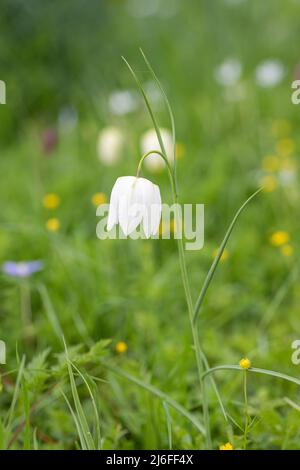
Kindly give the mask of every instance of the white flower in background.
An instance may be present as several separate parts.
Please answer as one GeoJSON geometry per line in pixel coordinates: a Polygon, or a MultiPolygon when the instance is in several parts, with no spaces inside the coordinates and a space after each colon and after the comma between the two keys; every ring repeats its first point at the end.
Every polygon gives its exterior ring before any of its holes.
{"type": "Polygon", "coordinates": [[[161,197],[159,187],[147,179],[133,176],[125,176],[118,178],[112,190],[110,201],[107,229],[109,231],[117,224],[119,223],[123,232],[126,236],[134,231],[138,225],[142,223],[144,233],[147,238],[158,233],[161,215],[161,197]]]}
{"type": "Polygon", "coordinates": [[[162,98],[162,94],[158,87],[156,82],[152,81],[149,81],[144,84],[144,89],[147,96],[152,105],[156,106],[160,104],[162,104],[163,100],[162,98]]]}
{"type": "Polygon", "coordinates": [[[62,108],[59,112],[58,119],[58,125],[60,130],[64,133],[69,133],[75,129],[78,123],[78,114],[75,108],[71,106],[67,106],[62,108]]]}
{"type": "MultiPolygon", "coordinates": [[[[146,154],[148,152],[152,150],[156,150],[161,151],[161,150],[155,129],[150,129],[143,134],[140,141],[140,145],[142,154],[146,154]]],[[[168,160],[171,162],[173,161],[173,143],[172,136],[171,132],[167,129],[162,128],[160,131],[161,135],[164,145],[168,160]]],[[[161,156],[154,154],[147,157],[144,161],[144,165],[151,171],[159,171],[164,168],[165,164],[161,156]]]]}
{"type": "Polygon", "coordinates": [[[124,138],[123,134],[119,128],[111,126],[109,126],[102,129],[99,133],[97,143],[97,152],[99,160],[104,164],[108,166],[114,165],[120,160],[121,150],[124,142],[124,138]]]}
{"type": "Polygon", "coordinates": [[[281,82],[285,74],[285,69],[282,63],[276,60],[267,60],[258,65],[256,69],[256,81],[259,86],[264,87],[271,87],[275,86],[281,82]]]}
{"type": "Polygon", "coordinates": [[[279,181],[282,186],[290,186],[296,183],[297,177],[296,171],[291,169],[284,169],[279,171],[278,176],[279,181]]]}
{"type": "Polygon", "coordinates": [[[231,58],[227,59],[215,69],[214,75],[217,82],[224,86],[231,86],[237,83],[241,76],[242,70],[242,66],[239,61],[235,59],[231,58]]]}
{"type": "Polygon", "coordinates": [[[138,106],[138,96],[136,92],[129,90],[122,90],[118,91],[115,91],[110,94],[108,101],[108,106],[111,113],[115,115],[123,115],[127,114],[136,110],[138,106]]]}

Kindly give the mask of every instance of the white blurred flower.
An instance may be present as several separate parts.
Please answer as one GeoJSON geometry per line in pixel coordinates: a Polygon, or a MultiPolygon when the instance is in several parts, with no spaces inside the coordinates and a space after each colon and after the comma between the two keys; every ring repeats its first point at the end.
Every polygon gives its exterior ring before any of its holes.
{"type": "Polygon", "coordinates": [[[68,133],[75,129],[78,123],[78,114],[75,108],[71,106],[64,106],[60,111],[58,117],[58,125],[60,130],[64,133],[68,133]]]}
{"type": "Polygon", "coordinates": [[[159,10],[160,4],[159,0],[127,0],[127,7],[128,13],[132,16],[136,18],[144,18],[157,14],[158,10],[159,10]]]}
{"type": "Polygon", "coordinates": [[[123,115],[127,114],[136,110],[138,106],[138,96],[136,92],[129,90],[116,90],[109,95],[108,104],[110,112],[115,115],[123,115]]]}
{"type": "Polygon", "coordinates": [[[105,165],[110,166],[116,164],[120,159],[121,151],[124,141],[124,137],[122,132],[118,127],[109,126],[102,129],[99,133],[97,141],[97,152],[99,160],[105,165]]]}
{"type": "Polygon", "coordinates": [[[296,182],[297,176],[296,171],[292,169],[284,169],[279,171],[278,176],[279,181],[282,186],[288,186],[292,185],[296,182]]]}
{"type": "MultiPolygon", "coordinates": [[[[155,129],[150,129],[143,134],[140,141],[140,145],[142,154],[146,154],[148,152],[152,150],[157,150],[161,151],[158,139],[156,134],[155,129]]],[[[171,132],[167,129],[162,128],[160,131],[163,142],[168,159],[171,163],[173,160],[173,143],[172,136],[171,132]]],[[[144,161],[144,165],[151,171],[158,171],[164,168],[165,164],[163,160],[159,155],[154,154],[147,157],[144,161]]]]}
{"type": "Polygon", "coordinates": [[[142,223],[145,236],[148,238],[158,233],[161,215],[161,197],[159,187],[147,179],[133,176],[126,176],[118,178],[112,190],[110,201],[107,229],[109,231],[117,224],[119,223],[123,232],[126,236],[134,231],[138,225],[142,223]]]}
{"type": "Polygon", "coordinates": [[[241,76],[242,70],[242,66],[239,61],[235,59],[231,58],[227,59],[215,69],[214,75],[217,82],[224,86],[231,86],[237,83],[241,76]]]}
{"type": "Polygon", "coordinates": [[[271,87],[275,86],[281,82],[285,74],[285,69],[282,63],[277,60],[267,60],[258,65],[255,72],[256,76],[256,81],[259,86],[264,87],[271,87]]]}

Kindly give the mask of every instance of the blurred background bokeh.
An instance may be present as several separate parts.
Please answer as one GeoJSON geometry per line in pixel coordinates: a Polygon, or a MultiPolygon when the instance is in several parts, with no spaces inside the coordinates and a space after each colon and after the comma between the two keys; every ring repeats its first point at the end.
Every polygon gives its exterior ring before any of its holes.
{"type": "MultiPolygon", "coordinates": [[[[299,301],[299,179],[298,172],[300,107],[291,104],[292,81],[300,77],[299,33],[300,0],[90,0],[53,0],[47,3],[36,0],[0,0],[0,79],[6,82],[6,105],[0,105],[0,258],[2,263],[0,302],[0,336],[7,344],[7,364],[0,373],[16,368],[16,349],[36,365],[28,372],[30,405],[45,397],[57,379],[56,353],[62,352],[61,331],[70,346],[88,348],[101,339],[111,338],[107,353],[109,361],[153,383],[200,416],[201,408],[188,319],[174,240],[98,240],[96,236],[96,207],[107,201],[117,176],[135,174],[137,163],[147,145],[156,144],[151,121],[122,55],[129,61],[143,83],[167,142],[170,138],[170,121],[161,95],[138,50],[141,46],[161,81],[171,103],[176,120],[179,187],[181,202],[205,203],[205,245],[202,251],[186,253],[194,300],[234,212],[255,189],[263,185],[264,191],[254,200],[240,219],[207,295],[200,321],[200,333],[210,364],[237,364],[241,356],[249,356],[254,365],[299,376],[299,366],[291,363],[291,343],[300,336],[299,301]],[[35,369],[44,371],[33,380],[35,369]]],[[[99,400],[105,448],[166,448],[168,444],[166,417],[162,404],[140,388],[101,369],[96,373],[109,382],[100,385],[99,400]]],[[[249,441],[250,448],[299,448],[300,409],[286,401],[287,396],[297,406],[297,387],[271,378],[251,376],[249,387],[252,417],[257,416],[249,441]]],[[[33,415],[29,435],[37,429],[37,441],[40,448],[75,448],[77,439],[71,415],[61,395],[50,392],[51,404],[33,415]]],[[[225,371],[216,376],[224,402],[237,422],[243,422],[241,375],[225,371]]],[[[241,432],[236,425],[229,432],[212,389],[210,394],[214,448],[231,438],[235,447],[241,446],[241,432]]],[[[202,448],[204,439],[182,417],[172,414],[174,448],[202,448]]],[[[142,174],[160,186],[164,202],[172,201],[166,173],[160,165],[148,164],[142,174]]],[[[10,407],[16,377],[5,378],[0,399],[3,416],[10,407]]],[[[21,401],[16,407],[11,433],[18,427],[24,414],[21,401]]],[[[22,447],[24,426],[15,437],[8,439],[12,448],[22,447]]],[[[88,394],[81,393],[87,415],[93,415],[88,394]]]]}

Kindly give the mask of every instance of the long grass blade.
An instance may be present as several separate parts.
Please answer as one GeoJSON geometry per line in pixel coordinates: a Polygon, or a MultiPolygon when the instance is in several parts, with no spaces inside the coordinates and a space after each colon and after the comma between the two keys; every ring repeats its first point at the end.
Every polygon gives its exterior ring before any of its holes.
{"type": "Polygon", "coordinates": [[[224,250],[232,232],[235,225],[240,215],[252,199],[262,191],[262,188],[260,188],[249,197],[238,210],[233,219],[230,225],[220,246],[217,254],[208,272],[194,308],[194,323],[196,323],[199,316],[199,312],[204,298],[207,290],[213,277],[215,272],[224,250]]]}
{"type": "Polygon", "coordinates": [[[148,99],[144,89],[139,79],[134,71],[126,59],[122,56],[123,61],[124,61],[131,73],[137,85],[144,100],[145,104],[150,116],[154,126],[162,153],[167,157],[163,141],[161,135],[159,127],[155,117],[148,99]]]}
{"type": "Polygon", "coordinates": [[[77,418],[83,434],[86,444],[87,448],[90,450],[95,450],[95,446],[87,420],[83,409],[81,404],[76,385],[72,368],[71,362],[69,358],[66,344],[64,338],[63,339],[67,363],[67,365],[72,394],[77,415],[77,418]]]}
{"type": "Polygon", "coordinates": [[[172,422],[169,410],[168,405],[165,400],[164,402],[163,400],[163,406],[166,416],[167,421],[167,425],[168,439],[169,449],[172,450],[172,422]]]}
{"type": "MultiPolygon", "coordinates": [[[[250,373],[255,373],[267,375],[282,379],[296,384],[300,386],[300,380],[292,376],[275,371],[265,369],[255,368],[252,367],[246,370],[250,373]]],[[[204,378],[210,374],[220,370],[236,370],[242,372],[245,370],[239,366],[235,365],[220,365],[222,366],[217,366],[208,370],[203,374],[203,378],[204,378]]]]}
{"type": "Polygon", "coordinates": [[[174,115],[168,98],[161,83],[153,69],[145,54],[141,48],[140,47],[140,51],[147,66],[154,80],[157,84],[161,92],[163,97],[169,114],[171,125],[172,134],[173,148],[174,173],[175,181],[177,181],[176,174],[176,131],[174,115]]]}
{"type": "Polygon", "coordinates": [[[57,337],[61,340],[63,333],[61,326],[56,313],[54,309],[47,290],[45,286],[46,285],[40,284],[38,286],[38,290],[40,294],[46,313],[49,321],[57,337]]]}
{"type": "Polygon", "coordinates": [[[84,376],[75,364],[71,362],[71,364],[73,367],[77,372],[85,384],[89,393],[94,411],[95,416],[96,434],[96,447],[99,451],[101,448],[101,439],[100,424],[100,420],[98,411],[95,398],[90,387],[88,382],[84,376]]]}

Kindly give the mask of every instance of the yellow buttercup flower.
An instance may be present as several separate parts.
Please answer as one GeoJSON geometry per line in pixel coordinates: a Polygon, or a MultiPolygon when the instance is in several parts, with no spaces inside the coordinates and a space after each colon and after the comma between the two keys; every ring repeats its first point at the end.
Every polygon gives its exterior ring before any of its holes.
{"type": "Polygon", "coordinates": [[[117,353],[122,354],[126,352],[128,348],[126,343],[123,341],[119,341],[118,343],[117,341],[115,348],[117,353]]]}
{"type": "Polygon", "coordinates": [[[284,245],[288,243],[290,238],[289,233],[285,231],[277,231],[273,233],[270,238],[270,243],[274,246],[280,246],[284,245]]]}
{"type": "Polygon", "coordinates": [[[278,154],[283,157],[288,157],[295,152],[295,143],[292,139],[288,138],[286,138],[278,141],[276,145],[276,149],[278,154]]]}
{"type": "Polygon", "coordinates": [[[60,202],[60,197],[55,193],[48,193],[50,194],[46,194],[43,199],[43,206],[47,209],[51,210],[55,209],[59,206],[60,202]]]}
{"type": "Polygon", "coordinates": [[[47,220],[46,225],[47,230],[54,232],[58,231],[60,227],[60,223],[58,219],[56,218],[52,218],[47,220]]]}
{"type": "Polygon", "coordinates": [[[281,246],[280,250],[282,254],[283,255],[287,257],[291,256],[292,255],[294,250],[293,251],[293,247],[289,244],[284,244],[286,245],[281,246]]]}
{"type": "Polygon", "coordinates": [[[98,193],[96,193],[93,195],[91,200],[93,205],[97,207],[100,205],[105,204],[107,202],[107,198],[105,194],[106,193],[100,192],[98,193]]]}
{"type": "Polygon", "coordinates": [[[220,446],[219,449],[220,450],[233,450],[233,447],[231,443],[229,442],[228,442],[225,444],[220,446]]]}
{"type": "Polygon", "coordinates": [[[271,192],[275,190],[278,186],[278,182],[277,178],[272,175],[267,175],[260,179],[260,185],[262,188],[264,192],[271,192]]]}
{"type": "Polygon", "coordinates": [[[275,155],[269,155],[265,157],[264,157],[262,161],[262,168],[266,171],[270,172],[274,172],[278,170],[280,166],[280,159],[275,155]]]}
{"type": "MultiPolygon", "coordinates": [[[[229,253],[227,249],[224,249],[224,250],[221,256],[220,260],[221,262],[225,262],[228,258],[229,257],[229,253]]],[[[218,252],[218,248],[214,249],[214,250],[212,254],[213,259],[214,258],[216,257],[218,252]]]]}
{"type": "Polygon", "coordinates": [[[289,121],[285,119],[279,119],[272,122],[271,130],[274,136],[277,137],[284,137],[291,133],[291,125],[289,121]]]}
{"type": "Polygon", "coordinates": [[[243,369],[249,369],[251,366],[251,361],[247,358],[242,358],[239,362],[240,367],[243,369]]]}

